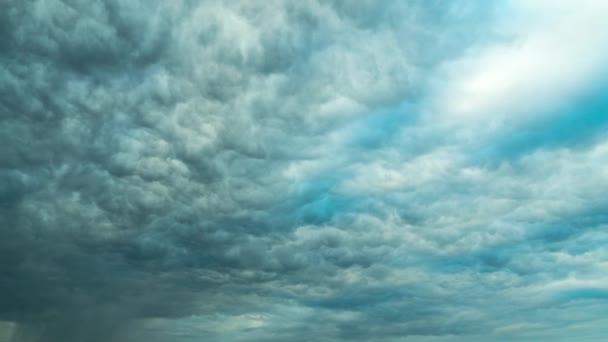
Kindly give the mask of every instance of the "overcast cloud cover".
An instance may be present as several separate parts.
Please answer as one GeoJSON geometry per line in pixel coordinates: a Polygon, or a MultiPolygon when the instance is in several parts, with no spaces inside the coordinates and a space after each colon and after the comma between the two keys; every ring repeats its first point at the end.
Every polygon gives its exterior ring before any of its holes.
{"type": "Polygon", "coordinates": [[[216,0],[5,0],[0,2],[0,342],[320,341],[606,341],[608,331],[608,2],[601,0],[438,1],[216,0]]]}

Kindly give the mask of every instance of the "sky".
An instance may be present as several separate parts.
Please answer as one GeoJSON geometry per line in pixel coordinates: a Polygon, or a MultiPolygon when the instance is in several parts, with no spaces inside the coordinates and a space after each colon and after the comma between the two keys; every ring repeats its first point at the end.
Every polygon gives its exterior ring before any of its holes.
{"type": "Polygon", "coordinates": [[[601,0],[380,0],[229,0],[25,0],[0,0],[0,342],[388,341],[427,342],[494,341],[606,341],[608,335],[608,2],[601,0]]]}

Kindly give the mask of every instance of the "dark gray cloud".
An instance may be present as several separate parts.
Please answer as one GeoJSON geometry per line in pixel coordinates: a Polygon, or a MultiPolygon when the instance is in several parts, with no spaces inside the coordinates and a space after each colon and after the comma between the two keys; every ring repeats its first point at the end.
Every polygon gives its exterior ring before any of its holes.
{"type": "MultiPolygon", "coordinates": [[[[605,270],[605,168],[601,163],[607,152],[598,87],[584,88],[565,105],[549,106],[542,99],[530,105],[540,113],[537,120],[525,120],[526,112],[501,85],[503,60],[495,56],[502,45],[518,58],[518,38],[532,36],[531,49],[524,44],[524,57],[536,57],[536,45],[553,44],[543,29],[525,24],[520,32],[503,24],[532,10],[508,3],[417,1],[266,1],[106,1],[38,0],[0,3],[0,322],[0,332],[15,342],[219,340],[223,341],[346,340],[452,339],[482,336],[495,339],[551,333],[551,321],[576,329],[578,323],[597,320],[606,309],[605,270]],[[561,134],[572,123],[580,134],[592,133],[594,138],[573,147],[578,133],[561,134]],[[589,112],[589,121],[573,116],[572,107],[589,112]],[[541,134],[525,133],[541,123],[550,127],[541,134]],[[487,110],[496,120],[488,125],[478,117],[487,110]],[[576,316],[566,316],[571,305],[576,307],[576,316]]],[[[583,43],[580,55],[565,55],[564,61],[586,57],[583,43]]],[[[521,69],[511,70],[516,85],[521,69]]],[[[526,87],[515,95],[528,99],[526,87]]],[[[539,70],[551,76],[553,68],[539,70]]]]}

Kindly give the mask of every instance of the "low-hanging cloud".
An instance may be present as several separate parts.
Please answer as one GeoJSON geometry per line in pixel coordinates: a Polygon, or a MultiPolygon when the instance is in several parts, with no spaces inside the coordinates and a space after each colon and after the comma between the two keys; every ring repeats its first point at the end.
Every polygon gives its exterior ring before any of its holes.
{"type": "MultiPolygon", "coordinates": [[[[606,310],[606,197],[608,144],[604,130],[603,65],[592,47],[606,42],[600,30],[581,30],[587,37],[548,65],[537,62],[549,54],[541,46],[559,46],[557,34],[570,37],[580,31],[561,26],[566,6],[540,1],[533,7],[515,2],[439,1],[266,1],[119,1],[35,0],[0,4],[0,319],[12,333],[12,342],[220,340],[224,341],[345,340],[456,339],[555,336],[559,328],[574,332],[582,322],[598,322],[606,310]],[[538,92],[522,78],[538,70],[533,82],[538,92]],[[579,60],[591,61],[583,69],[571,64],[579,60]],[[537,8],[556,9],[537,16],[537,8]],[[529,15],[543,23],[533,26],[529,15]],[[569,65],[567,74],[555,71],[569,65]],[[551,94],[563,97],[553,104],[551,94]]],[[[573,16],[576,23],[607,7],[591,1],[573,16]]],[[[593,27],[605,25],[594,16],[593,27]]]]}

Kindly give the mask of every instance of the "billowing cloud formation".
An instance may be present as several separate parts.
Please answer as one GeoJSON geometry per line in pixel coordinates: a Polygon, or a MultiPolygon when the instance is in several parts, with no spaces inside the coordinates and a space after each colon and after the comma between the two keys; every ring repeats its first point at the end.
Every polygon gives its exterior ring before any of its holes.
{"type": "Polygon", "coordinates": [[[608,6],[602,1],[450,1],[118,1],[39,0],[3,2],[0,6],[0,317],[0,337],[16,342],[125,341],[310,341],[377,340],[464,341],[571,339],[602,340],[608,311],[608,199],[608,101],[604,95],[608,85],[608,6]]]}

